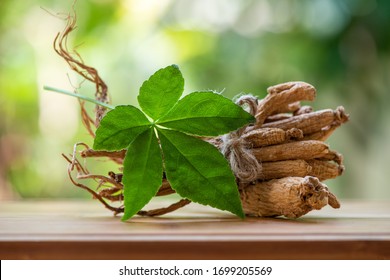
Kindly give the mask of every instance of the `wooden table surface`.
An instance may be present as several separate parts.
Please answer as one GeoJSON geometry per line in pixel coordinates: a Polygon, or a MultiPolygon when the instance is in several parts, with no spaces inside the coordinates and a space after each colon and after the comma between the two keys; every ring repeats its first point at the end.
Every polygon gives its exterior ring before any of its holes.
{"type": "MultiPolygon", "coordinates": [[[[195,204],[191,204],[184,208],[165,216],[153,218],[145,217],[136,217],[127,222],[121,222],[119,217],[115,217],[96,201],[34,201],[0,202],[0,259],[390,259],[390,202],[369,202],[343,201],[341,208],[337,210],[327,207],[319,211],[314,211],[301,218],[294,220],[279,218],[248,218],[241,220],[227,213],[195,204]]],[[[155,205],[160,206],[165,201],[154,201],[155,205]]]]}

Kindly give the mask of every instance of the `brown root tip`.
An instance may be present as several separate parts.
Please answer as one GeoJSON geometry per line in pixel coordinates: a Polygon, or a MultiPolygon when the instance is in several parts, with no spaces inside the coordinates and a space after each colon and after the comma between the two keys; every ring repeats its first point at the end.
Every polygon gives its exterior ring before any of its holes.
{"type": "Polygon", "coordinates": [[[341,207],[341,205],[337,198],[334,194],[329,191],[328,198],[328,203],[332,208],[337,209],[341,207]]]}
{"type": "Polygon", "coordinates": [[[349,120],[349,116],[348,113],[347,115],[343,106],[339,106],[339,108],[338,106],[334,112],[335,114],[335,118],[341,125],[349,120]]]}
{"type": "Polygon", "coordinates": [[[299,88],[304,91],[307,92],[314,93],[314,94],[313,98],[315,95],[316,89],[311,85],[305,82],[299,81],[295,81],[293,82],[289,82],[280,84],[273,86],[267,88],[267,92],[270,94],[272,94],[279,93],[283,91],[292,89],[294,87],[299,88]]]}
{"type": "Polygon", "coordinates": [[[328,195],[327,187],[318,180],[318,178],[310,176],[306,176],[304,179],[304,184],[307,186],[306,191],[303,195],[302,198],[305,203],[314,209],[318,210],[322,208],[328,204],[328,200],[327,193],[328,195]]]}

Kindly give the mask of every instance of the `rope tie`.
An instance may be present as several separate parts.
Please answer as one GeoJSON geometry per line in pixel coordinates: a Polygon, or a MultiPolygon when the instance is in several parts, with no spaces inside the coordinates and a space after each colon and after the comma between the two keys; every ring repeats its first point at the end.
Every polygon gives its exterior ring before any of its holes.
{"type": "MultiPolygon", "coordinates": [[[[249,183],[261,177],[262,167],[255,157],[252,152],[252,148],[251,144],[241,137],[245,132],[246,127],[245,127],[222,136],[222,142],[221,151],[225,157],[229,162],[231,168],[236,177],[243,183],[249,183]]],[[[257,107],[257,98],[251,95],[243,95],[236,99],[235,103],[241,106],[246,105],[248,110],[250,114],[255,115],[257,107]]]]}

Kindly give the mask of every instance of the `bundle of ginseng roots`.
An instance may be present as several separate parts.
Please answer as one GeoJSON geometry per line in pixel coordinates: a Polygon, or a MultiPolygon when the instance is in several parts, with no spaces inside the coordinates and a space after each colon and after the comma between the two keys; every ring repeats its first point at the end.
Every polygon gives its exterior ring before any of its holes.
{"type": "Polygon", "coordinates": [[[214,141],[228,159],[237,179],[244,211],[247,215],[267,217],[282,216],[293,218],[299,217],[314,209],[318,210],[329,204],[332,208],[339,208],[340,204],[336,197],[322,181],[335,178],[343,173],[344,169],[342,155],[330,149],[324,141],[342,124],[348,121],[348,116],[340,105],[335,111],[330,109],[315,111],[309,106],[301,106],[301,101],[311,101],[315,99],[316,91],[314,87],[304,82],[289,82],[268,88],[268,94],[264,99],[260,100],[250,96],[243,96],[237,100],[238,105],[247,104],[251,113],[256,117],[256,123],[214,141]]]}
{"type": "MultiPolygon", "coordinates": [[[[329,204],[332,208],[339,208],[340,204],[335,196],[322,181],[335,178],[343,173],[344,169],[342,155],[330,149],[324,141],[342,124],[348,121],[348,116],[344,111],[344,107],[338,107],[335,111],[330,109],[315,111],[309,106],[301,106],[301,101],[313,101],[316,94],[315,87],[303,82],[289,82],[268,88],[268,94],[264,99],[260,100],[252,96],[242,96],[235,101],[240,105],[245,106],[256,118],[255,124],[249,125],[222,137],[203,139],[218,148],[225,155],[236,177],[242,203],[245,214],[250,216],[269,217],[284,216],[290,218],[297,218],[314,209],[318,210],[329,204]]],[[[115,207],[106,202],[123,201],[123,186],[121,180],[122,174],[110,171],[107,176],[89,174],[77,159],[76,148],[71,158],[64,156],[70,163],[69,174],[73,183],[77,186],[85,189],[116,214],[124,211],[123,206],[115,207]],[[79,181],[84,179],[95,179],[98,183],[96,192],[79,181]],[[78,171],[77,180],[73,178],[71,172],[75,167],[78,171]]],[[[126,150],[115,152],[94,151],[84,144],[78,143],[86,148],[80,153],[82,158],[93,157],[107,157],[122,165],[126,150]]],[[[173,211],[190,203],[189,199],[182,199],[168,207],[146,211],[139,211],[138,215],[149,216],[157,216],[173,211]]],[[[165,177],[157,196],[169,195],[175,192],[170,186],[165,177]]]]}
{"type": "MultiPolygon", "coordinates": [[[[334,208],[341,207],[337,199],[322,181],[340,176],[344,169],[341,154],[331,150],[324,141],[333,133],[335,129],[348,120],[343,108],[339,107],[335,110],[314,111],[310,106],[301,106],[300,101],[313,101],[316,93],[315,87],[303,82],[290,82],[268,88],[268,94],[262,101],[252,96],[242,96],[236,100],[237,104],[247,107],[249,112],[256,117],[256,123],[221,137],[203,139],[218,148],[226,157],[236,178],[244,211],[247,215],[266,217],[283,216],[296,219],[314,209],[320,209],[328,204],[334,208]]],[[[114,202],[123,201],[123,193],[122,174],[111,171],[106,175],[92,174],[78,158],[78,153],[83,159],[105,157],[122,166],[126,151],[110,152],[93,150],[84,143],[76,143],[72,155],[62,155],[69,162],[68,171],[69,177],[73,184],[85,190],[116,214],[124,212],[123,204],[114,207],[114,202]],[[87,180],[93,180],[97,183],[94,189],[83,183],[87,180]],[[76,148],[80,146],[84,147],[80,154],[76,148]],[[73,175],[73,170],[77,172],[76,176],[73,175]]],[[[109,103],[108,89],[95,68],[86,65],[75,50],[69,51],[67,47],[68,36],[76,27],[76,14],[67,16],[67,24],[64,30],[57,35],[54,42],[54,49],[69,65],[71,69],[96,86],[95,100],[105,103],[109,103]]],[[[94,137],[94,127],[98,127],[101,119],[105,113],[105,107],[96,106],[94,119],[89,116],[83,102],[80,100],[82,121],[90,135],[94,137]]],[[[151,216],[161,215],[173,211],[190,203],[189,199],[182,199],[168,207],[138,212],[138,215],[151,216]]],[[[156,196],[162,196],[175,193],[163,175],[163,182],[156,196]]]]}

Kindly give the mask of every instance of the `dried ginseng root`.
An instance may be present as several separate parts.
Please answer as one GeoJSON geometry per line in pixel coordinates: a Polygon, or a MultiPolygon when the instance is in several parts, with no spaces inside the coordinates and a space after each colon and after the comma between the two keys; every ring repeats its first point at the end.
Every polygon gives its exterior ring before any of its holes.
{"type": "Polygon", "coordinates": [[[247,215],[254,216],[267,217],[284,216],[290,218],[297,218],[305,214],[314,209],[318,210],[329,204],[332,208],[339,208],[340,204],[335,196],[328,190],[327,186],[322,183],[315,177],[309,176],[305,177],[287,177],[280,179],[275,179],[250,185],[241,191],[241,199],[244,211],[247,215]]]}
{"type": "Polygon", "coordinates": [[[290,218],[297,218],[314,209],[318,210],[327,205],[339,209],[340,204],[335,196],[322,181],[340,176],[344,172],[343,159],[339,153],[332,151],[324,141],[342,124],[348,121],[349,117],[341,106],[334,110],[328,109],[315,111],[309,106],[301,106],[300,101],[313,101],[316,94],[315,87],[303,82],[290,82],[268,88],[268,95],[263,99],[257,102],[257,108],[251,112],[256,116],[256,123],[234,134],[224,138],[218,145],[227,157],[239,183],[239,187],[244,211],[247,215],[265,217],[284,216],[290,218]],[[234,146],[225,140],[231,141],[234,137],[234,146]],[[250,169],[253,176],[247,176],[250,169]],[[251,169],[247,166],[257,166],[251,169]]]}

